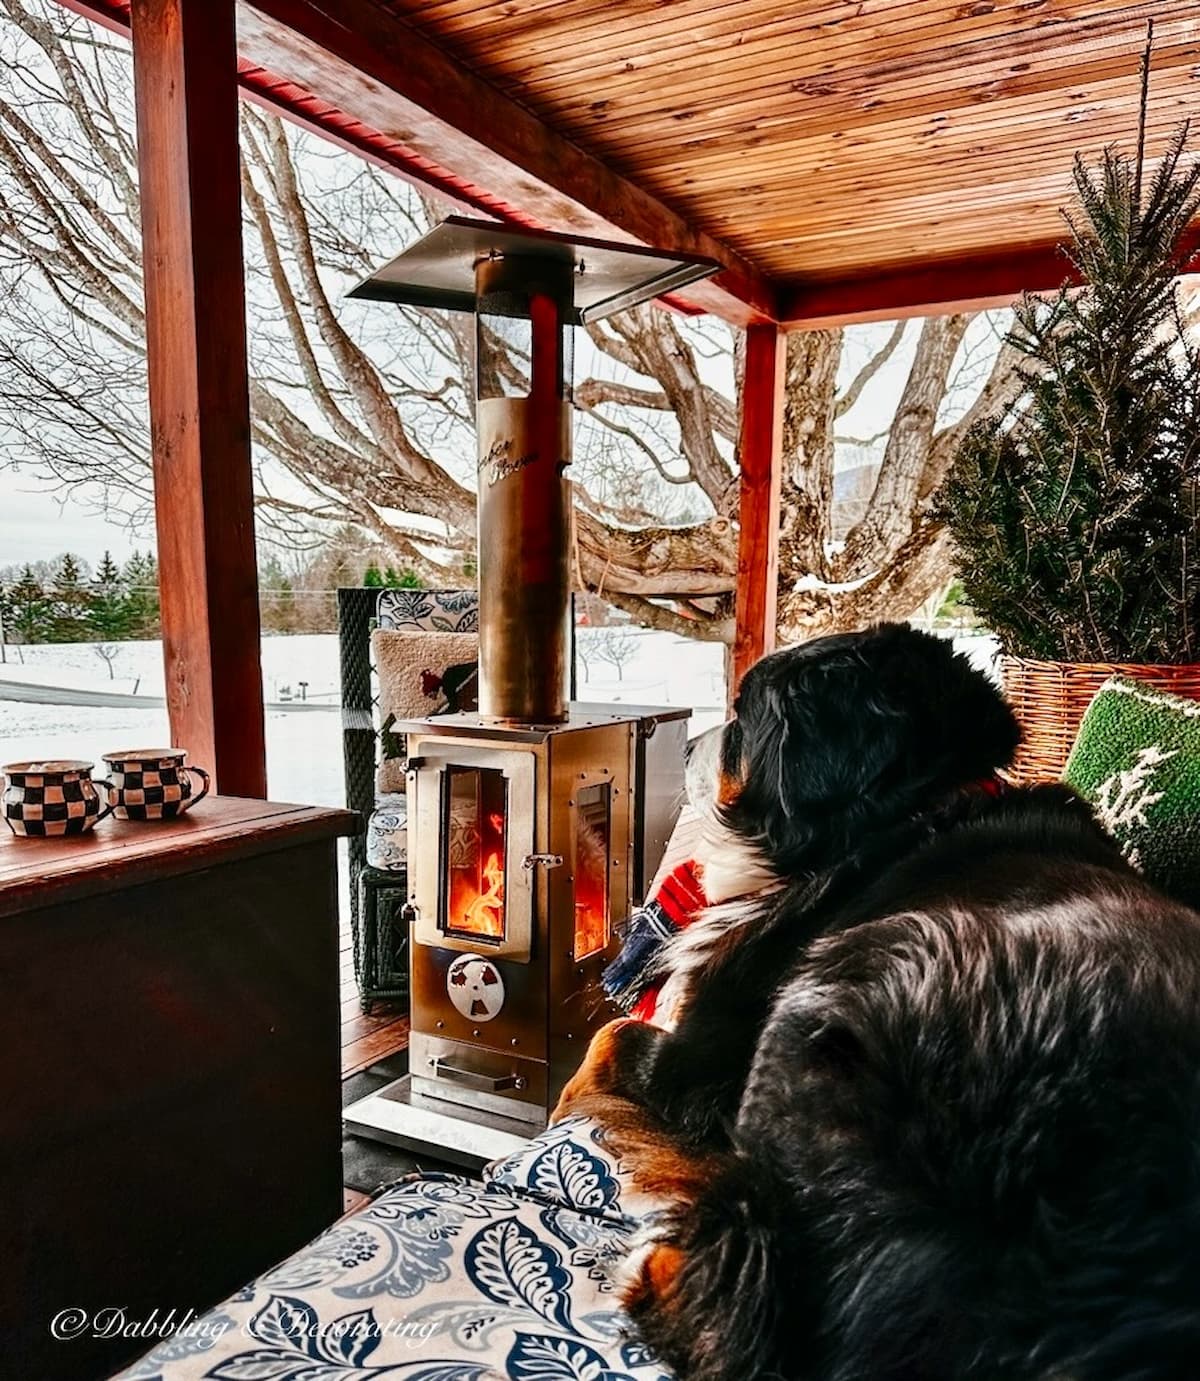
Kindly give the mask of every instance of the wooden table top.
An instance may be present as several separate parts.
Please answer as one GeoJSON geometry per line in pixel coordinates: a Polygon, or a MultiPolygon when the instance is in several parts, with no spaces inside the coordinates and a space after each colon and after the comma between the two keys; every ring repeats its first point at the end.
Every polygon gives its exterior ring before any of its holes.
{"type": "Polygon", "coordinates": [[[349,811],[232,797],[210,796],[182,819],[160,822],[129,822],[106,817],[88,835],[45,839],[18,837],[0,823],[0,917],[83,896],[88,896],[193,871],[225,861],[355,833],[357,817],[349,811]]]}

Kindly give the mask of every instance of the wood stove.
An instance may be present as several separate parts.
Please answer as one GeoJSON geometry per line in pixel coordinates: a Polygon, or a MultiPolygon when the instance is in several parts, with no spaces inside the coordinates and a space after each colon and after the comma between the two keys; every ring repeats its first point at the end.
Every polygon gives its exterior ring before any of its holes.
{"type": "Polygon", "coordinates": [[[470,1164],[514,1149],[544,1124],[596,1027],[608,1019],[597,979],[617,947],[614,926],[643,898],[682,798],[686,711],[574,705],[568,702],[571,494],[565,472],[570,460],[571,327],[684,285],[713,271],[710,262],[451,218],[354,291],[355,295],[402,303],[472,310],[476,318],[476,411],[479,462],[480,710],[396,725],[407,736],[408,861],[412,1023],[409,1076],[346,1109],[347,1128],[470,1164]],[[529,365],[526,379],[511,378],[512,352],[495,346],[514,342],[529,365]]]}

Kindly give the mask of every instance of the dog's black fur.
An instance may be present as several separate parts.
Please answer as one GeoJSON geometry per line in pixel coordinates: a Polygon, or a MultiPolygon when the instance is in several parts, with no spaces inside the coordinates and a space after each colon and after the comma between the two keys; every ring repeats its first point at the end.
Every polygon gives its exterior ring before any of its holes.
{"type": "Polygon", "coordinates": [[[725,1155],[726,1170],[666,1230],[684,1261],[669,1287],[630,1295],[644,1337],[686,1381],[968,1381],[1180,1381],[1200,1375],[1200,916],[1157,893],[1129,869],[1083,803],[1062,787],[1012,790],[996,797],[962,790],[1009,759],[1017,731],[999,695],[944,644],[903,628],[887,627],[774,655],[748,673],[723,743],[724,823],[791,881],[728,933],[696,980],[674,1033],[631,1024],[618,1030],[619,1086],[685,1146],[725,1155]]]}

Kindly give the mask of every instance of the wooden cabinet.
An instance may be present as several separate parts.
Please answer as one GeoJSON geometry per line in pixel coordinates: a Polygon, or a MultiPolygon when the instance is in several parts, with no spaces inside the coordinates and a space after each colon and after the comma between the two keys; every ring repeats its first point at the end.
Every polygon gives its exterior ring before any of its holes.
{"type": "Polygon", "coordinates": [[[104,821],[94,835],[72,840],[0,840],[0,1372],[45,1380],[105,1377],[156,1339],[126,1337],[53,1339],[50,1325],[61,1310],[122,1310],[129,1323],[210,1306],[334,1221],[341,1206],[336,841],[354,819],[344,812],[217,797],[181,821],[155,825],[104,821]]]}

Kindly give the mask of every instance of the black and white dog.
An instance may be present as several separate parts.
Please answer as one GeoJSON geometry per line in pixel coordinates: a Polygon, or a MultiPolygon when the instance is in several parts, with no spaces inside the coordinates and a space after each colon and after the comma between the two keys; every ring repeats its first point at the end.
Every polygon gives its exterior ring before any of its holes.
{"type": "Polygon", "coordinates": [[[1129,868],[1081,801],[1063,787],[996,791],[992,774],[1010,759],[1018,730],[999,693],[944,642],[896,625],[775,653],[748,673],[720,747],[712,826],[703,862],[709,895],[732,898],[683,934],[663,962],[684,990],[674,1030],[618,1020],[600,1031],[558,1111],[597,1116],[641,1182],[679,1205],[631,1260],[625,1301],[647,1341],[685,1381],[1135,1381],[1200,1377],[1200,916],[1156,891],[1129,868]]]}

